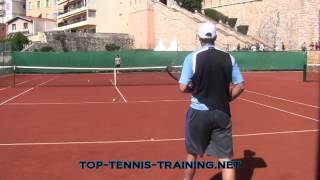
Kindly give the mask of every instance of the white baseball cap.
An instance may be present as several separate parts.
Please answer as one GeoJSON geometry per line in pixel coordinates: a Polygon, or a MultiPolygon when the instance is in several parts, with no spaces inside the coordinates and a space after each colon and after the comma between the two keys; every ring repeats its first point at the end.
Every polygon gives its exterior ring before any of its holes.
{"type": "Polygon", "coordinates": [[[205,23],[201,24],[198,30],[198,36],[202,39],[210,39],[215,38],[217,34],[216,33],[216,28],[214,24],[210,23],[205,23]]]}

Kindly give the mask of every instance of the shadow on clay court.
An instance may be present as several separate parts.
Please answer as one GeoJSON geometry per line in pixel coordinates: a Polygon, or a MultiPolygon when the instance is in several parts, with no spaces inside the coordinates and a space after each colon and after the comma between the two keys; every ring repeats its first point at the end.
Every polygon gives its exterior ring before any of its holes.
{"type": "MultiPolygon", "coordinates": [[[[234,159],[234,160],[242,162],[241,163],[240,167],[236,169],[236,180],[251,180],[253,176],[255,168],[266,168],[267,166],[267,164],[264,159],[259,157],[255,157],[256,153],[254,151],[250,150],[244,150],[244,157],[240,159],[234,159]]],[[[209,179],[211,180],[222,180],[222,175],[220,171],[218,174],[216,174],[209,179]]]]}

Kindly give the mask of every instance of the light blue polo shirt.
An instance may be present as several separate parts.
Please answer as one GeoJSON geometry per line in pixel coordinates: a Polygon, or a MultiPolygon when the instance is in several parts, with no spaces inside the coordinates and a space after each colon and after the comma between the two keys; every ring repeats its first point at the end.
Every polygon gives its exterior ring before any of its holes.
{"type": "MultiPolygon", "coordinates": [[[[197,54],[210,48],[215,47],[212,45],[206,45],[202,47],[202,48],[187,55],[184,61],[180,79],[178,83],[186,85],[190,82],[193,75],[195,71],[196,57],[197,54]]],[[[232,83],[234,84],[238,84],[244,82],[244,80],[239,68],[234,57],[230,55],[232,63],[232,83]]],[[[193,109],[202,110],[209,110],[209,108],[204,104],[199,102],[196,98],[192,96],[191,101],[191,106],[193,109]]]]}

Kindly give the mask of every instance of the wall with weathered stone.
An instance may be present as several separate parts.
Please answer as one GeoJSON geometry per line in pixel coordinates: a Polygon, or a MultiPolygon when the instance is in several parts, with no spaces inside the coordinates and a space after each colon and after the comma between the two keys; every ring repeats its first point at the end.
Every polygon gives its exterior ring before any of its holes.
{"type": "Polygon", "coordinates": [[[307,52],[308,64],[320,64],[320,51],[309,51],[307,52]]]}
{"type": "Polygon", "coordinates": [[[36,42],[34,46],[30,46],[30,48],[26,51],[33,51],[34,49],[38,49],[44,46],[49,46],[53,47],[57,51],[105,51],[105,44],[115,44],[121,47],[121,49],[132,49],[134,41],[128,34],[118,34],[98,33],[92,34],[94,33],[66,32],[46,32],[45,35],[46,39],[46,43],[38,43],[36,42]]]}
{"type": "Polygon", "coordinates": [[[249,34],[253,36],[258,37],[274,45],[280,46],[283,41],[288,49],[300,49],[302,43],[305,42],[309,45],[312,42],[318,41],[320,38],[320,0],[273,0],[249,1],[241,0],[236,1],[226,0],[206,0],[204,4],[207,7],[212,7],[230,17],[238,18],[237,25],[249,25],[249,34]]]}

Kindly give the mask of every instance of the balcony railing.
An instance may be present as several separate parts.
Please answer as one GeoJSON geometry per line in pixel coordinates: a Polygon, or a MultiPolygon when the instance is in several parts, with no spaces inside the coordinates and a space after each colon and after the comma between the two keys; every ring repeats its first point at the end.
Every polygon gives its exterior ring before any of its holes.
{"type": "Polygon", "coordinates": [[[4,17],[5,15],[5,10],[0,10],[0,17],[4,17]]]}
{"type": "Polygon", "coordinates": [[[69,0],[57,0],[58,5],[60,3],[67,2],[69,0]]]}
{"type": "Polygon", "coordinates": [[[59,12],[59,15],[62,15],[81,8],[88,6],[86,5],[88,4],[80,3],[79,4],[71,5],[66,8],[65,8],[63,12],[59,12]]]}
{"type": "Polygon", "coordinates": [[[67,20],[63,22],[59,23],[58,22],[58,27],[60,27],[73,24],[80,22],[86,21],[88,19],[86,17],[82,17],[80,18],[76,18],[71,20],[67,20]]]}

